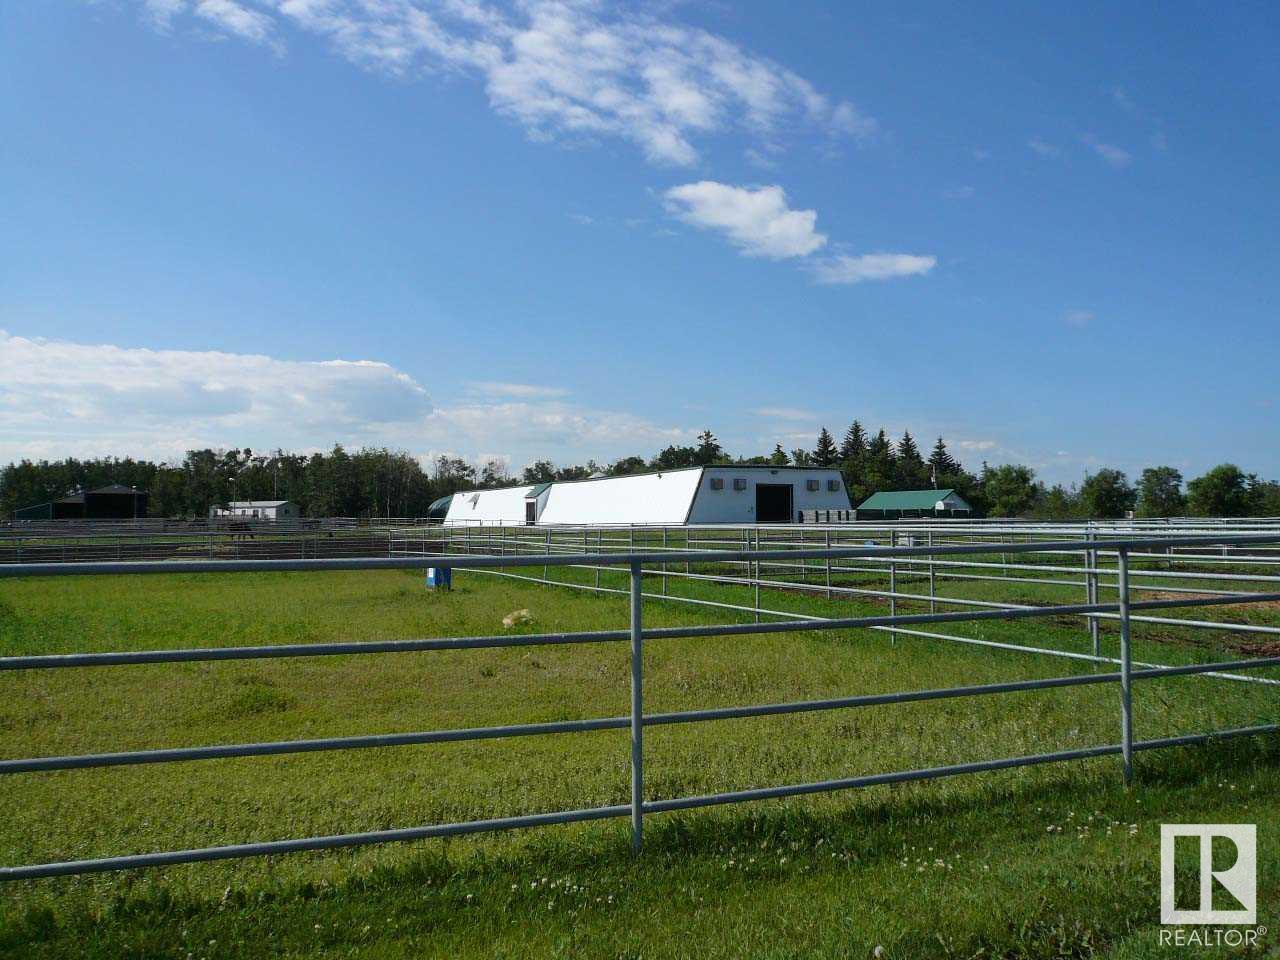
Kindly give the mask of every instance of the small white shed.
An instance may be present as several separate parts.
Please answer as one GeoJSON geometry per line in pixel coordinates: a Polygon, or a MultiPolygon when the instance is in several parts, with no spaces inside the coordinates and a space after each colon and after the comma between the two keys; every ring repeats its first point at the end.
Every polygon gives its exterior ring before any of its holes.
{"type": "Polygon", "coordinates": [[[273,500],[271,501],[232,501],[224,507],[215,507],[210,510],[210,518],[233,518],[275,521],[295,520],[301,517],[301,511],[297,504],[286,500],[273,500]]]}

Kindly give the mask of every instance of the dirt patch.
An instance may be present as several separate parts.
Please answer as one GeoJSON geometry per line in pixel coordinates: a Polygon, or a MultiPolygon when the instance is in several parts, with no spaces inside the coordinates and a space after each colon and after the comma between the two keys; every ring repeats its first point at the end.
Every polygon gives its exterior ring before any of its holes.
{"type": "MultiPolygon", "coordinates": [[[[1144,591],[1138,594],[1139,599],[1162,600],[1213,600],[1218,595],[1207,593],[1189,593],[1162,591],[1144,591]]],[[[1256,601],[1241,605],[1250,609],[1262,609],[1274,611],[1280,611],[1280,600],[1270,600],[1268,601],[1256,601]]],[[[1248,622],[1246,621],[1229,621],[1233,622],[1248,622]]]]}

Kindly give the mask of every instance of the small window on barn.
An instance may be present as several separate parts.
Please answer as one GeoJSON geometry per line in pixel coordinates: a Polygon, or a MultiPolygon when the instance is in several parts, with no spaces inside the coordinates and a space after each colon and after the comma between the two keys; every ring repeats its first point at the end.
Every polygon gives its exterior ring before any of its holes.
{"type": "Polygon", "coordinates": [[[820,489],[820,482],[816,479],[812,478],[807,480],[806,484],[808,491],[815,492],[820,489]]]}
{"type": "Polygon", "coordinates": [[[827,489],[831,492],[838,492],[840,489],[840,481],[836,479],[829,479],[827,489]]]}
{"type": "Polygon", "coordinates": [[[724,478],[714,477],[710,481],[710,488],[713,490],[723,490],[724,486],[724,478]]]}
{"type": "Polygon", "coordinates": [[[735,478],[733,482],[733,489],[736,491],[745,491],[747,488],[747,482],[745,478],[735,478]]]}

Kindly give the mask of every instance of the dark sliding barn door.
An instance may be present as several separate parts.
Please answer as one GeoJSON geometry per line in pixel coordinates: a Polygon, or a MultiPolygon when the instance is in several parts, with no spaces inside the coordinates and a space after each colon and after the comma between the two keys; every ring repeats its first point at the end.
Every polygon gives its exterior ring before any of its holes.
{"type": "Polygon", "coordinates": [[[755,488],[756,501],[755,514],[757,523],[787,523],[792,522],[793,489],[791,484],[757,484],[755,488]]]}

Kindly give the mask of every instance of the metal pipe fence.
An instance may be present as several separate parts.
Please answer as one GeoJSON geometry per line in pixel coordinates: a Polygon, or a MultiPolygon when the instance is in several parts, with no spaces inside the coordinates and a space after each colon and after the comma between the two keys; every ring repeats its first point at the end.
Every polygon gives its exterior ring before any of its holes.
{"type": "MultiPolygon", "coordinates": [[[[33,563],[0,565],[0,578],[116,574],[415,569],[438,566],[515,576],[507,568],[618,568],[628,577],[629,622],[626,629],[490,636],[0,657],[0,671],[59,670],[140,664],[360,655],[567,644],[628,643],[630,658],[630,707],[628,715],[542,723],[416,731],[388,734],[0,760],[0,777],[76,769],[166,763],[626,729],[630,734],[629,803],[407,828],[1,867],[0,880],[18,880],[346,847],[615,818],[629,818],[634,851],[641,852],[645,815],[755,800],[795,796],[1110,756],[1120,756],[1123,782],[1132,783],[1136,752],[1277,733],[1280,723],[1263,723],[1147,740],[1135,739],[1132,708],[1135,682],[1177,677],[1243,678],[1246,672],[1280,666],[1280,656],[1173,665],[1144,665],[1133,661],[1130,632],[1136,611],[1255,603],[1280,596],[1248,592],[1142,600],[1131,597],[1132,553],[1156,549],[1220,547],[1262,549],[1280,544],[1280,533],[1114,539],[1106,544],[1117,560],[1115,602],[1086,595],[1084,603],[1010,604],[991,608],[849,617],[819,617],[765,609],[645,592],[644,579],[693,574],[695,565],[738,564],[757,591],[764,582],[759,569],[774,563],[806,563],[816,582],[801,585],[816,592],[835,591],[826,571],[852,560],[896,565],[921,558],[961,558],[993,554],[1090,556],[1100,544],[1091,540],[868,546],[799,545],[781,549],[773,539],[737,541],[729,549],[705,549],[706,540],[692,538],[702,549],[671,547],[667,530],[668,550],[642,544],[610,552],[601,535],[575,534],[575,551],[558,552],[547,535],[537,537],[543,553],[505,553],[517,545],[508,537],[450,541],[455,552],[363,558],[149,562],[33,563]],[[648,727],[990,696],[1108,684],[1118,686],[1117,741],[1074,749],[850,777],[680,797],[646,798],[643,731],[648,727]],[[868,629],[1018,649],[1017,645],[939,634],[914,627],[997,620],[1031,620],[1067,616],[1119,620],[1119,658],[1111,661],[1096,655],[1024,647],[1028,651],[1116,665],[1119,669],[985,684],[659,713],[644,712],[644,644],[712,637],[868,629]],[[702,602],[757,615],[759,621],[646,628],[643,615],[645,602],[702,602]],[[489,552],[474,553],[482,542],[489,552]]],[[[613,591],[613,587],[552,581],[545,572],[542,580],[559,585],[613,591]]]]}

